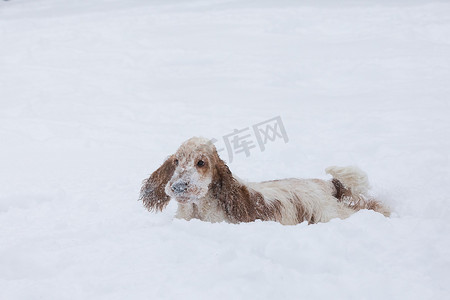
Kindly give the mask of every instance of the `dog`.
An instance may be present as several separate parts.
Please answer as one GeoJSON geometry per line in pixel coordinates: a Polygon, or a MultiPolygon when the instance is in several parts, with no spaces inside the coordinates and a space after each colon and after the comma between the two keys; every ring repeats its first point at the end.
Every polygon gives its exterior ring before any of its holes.
{"type": "Polygon", "coordinates": [[[284,225],[294,225],[305,221],[309,224],[328,221],[335,218],[345,219],[361,209],[371,209],[386,216],[390,215],[389,208],[369,196],[369,184],[367,176],[363,171],[356,167],[329,167],[324,171],[333,176],[332,180],[310,179],[286,179],[260,182],[256,183],[244,181],[232,174],[225,162],[220,158],[214,145],[205,138],[193,137],[182,144],[175,154],[171,155],[148,179],[144,180],[140,193],[140,199],[149,211],[162,211],[172,198],[178,202],[176,217],[181,219],[190,220],[194,218],[210,222],[226,222],[230,223],[251,222],[257,220],[278,222],[284,225]]]}

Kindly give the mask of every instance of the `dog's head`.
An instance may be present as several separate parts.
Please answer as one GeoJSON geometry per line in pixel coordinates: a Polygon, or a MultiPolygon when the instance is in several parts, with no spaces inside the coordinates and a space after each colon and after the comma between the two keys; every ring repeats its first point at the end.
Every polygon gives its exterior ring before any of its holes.
{"type": "Polygon", "coordinates": [[[203,197],[207,194],[210,185],[212,181],[214,166],[218,158],[217,152],[213,144],[208,140],[201,138],[194,137],[183,143],[173,157],[173,163],[175,167],[173,174],[165,187],[165,191],[167,195],[181,203],[185,203],[194,202],[203,197]]]}
{"type": "Polygon", "coordinates": [[[227,167],[219,157],[215,147],[210,140],[203,138],[193,137],[182,144],[179,148],[176,153],[172,155],[145,181],[141,191],[140,199],[144,201],[145,206],[150,210],[162,210],[167,204],[171,197],[180,203],[188,203],[195,202],[206,196],[210,188],[214,188],[214,185],[221,184],[218,180],[218,175],[224,167],[227,173],[230,173],[227,167]]]}

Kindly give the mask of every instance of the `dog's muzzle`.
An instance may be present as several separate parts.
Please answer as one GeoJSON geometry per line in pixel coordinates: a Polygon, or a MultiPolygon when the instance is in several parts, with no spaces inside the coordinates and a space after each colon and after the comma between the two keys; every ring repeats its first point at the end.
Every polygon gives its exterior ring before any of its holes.
{"type": "Polygon", "coordinates": [[[177,194],[181,194],[185,192],[186,192],[187,188],[188,188],[188,184],[185,182],[177,182],[173,184],[172,184],[171,188],[174,193],[177,194]]]}

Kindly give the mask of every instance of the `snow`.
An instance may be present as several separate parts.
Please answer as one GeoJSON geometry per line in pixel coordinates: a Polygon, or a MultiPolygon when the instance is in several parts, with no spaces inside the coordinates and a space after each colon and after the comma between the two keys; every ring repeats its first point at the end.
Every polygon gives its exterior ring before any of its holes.
{"type": "Polygon", "coordinates": [[[281,299],[446,299],[450,297],[449,152],[450,114],[450,3],[443,1],[320,1],[192,1],[98,0],[84,1],[42,0],[0,1],[0,260],[0,299],[281,299]],[[357,165],[368,173],[375,193],[395,210],[391,219],[369,211],[361,211],[350,218],[317,225],[284,226],[269,221],[235,225],[172,219],[177,205],[171,203],[165,213],[151,214],[137,201],[142,180],[155,170],[183,141],[194,135],[219,139],[237,129],[243,129],[280,115],[290,141],[277,140],[267,144],[264,152],[253,148],[250,157],[237,153],[229,167],[240,178],[256,181],[293,177],[327,178],[323,170],[330,165],[357,165]]]}

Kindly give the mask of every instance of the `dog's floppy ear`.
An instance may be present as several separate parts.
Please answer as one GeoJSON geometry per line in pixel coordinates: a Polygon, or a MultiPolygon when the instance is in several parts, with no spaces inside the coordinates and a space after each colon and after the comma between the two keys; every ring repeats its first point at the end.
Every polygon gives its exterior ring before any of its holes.
{"type": "Polygon", "coordinates": [[[143,201],[145,207],[150,211],[162,211],[167,205],[170,199],[170,198],[165,192],[165,187],[172,176],[176,167],[174,160],[176,156],[172,155],[154,172],[153,172],[149,178],[143,181],[143,185],[140,192],[140,196],[139,200],[143,201]]]}
{"type": "Polygon", "coordinates": [[[219,202],[228,216],[238,222],[249,222],[255,220],[256,216],[254,205],[251,203],[249,191],[246,187],[238,182],[233,176],[227,165],[219,158],[218,159],[215,164],[215,168],[211,185],[213,195],[219,202]]]}

